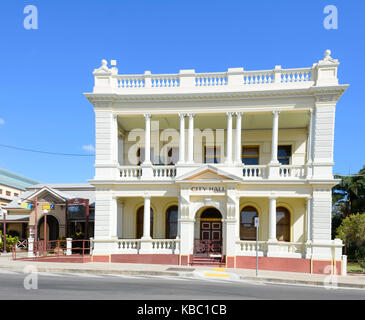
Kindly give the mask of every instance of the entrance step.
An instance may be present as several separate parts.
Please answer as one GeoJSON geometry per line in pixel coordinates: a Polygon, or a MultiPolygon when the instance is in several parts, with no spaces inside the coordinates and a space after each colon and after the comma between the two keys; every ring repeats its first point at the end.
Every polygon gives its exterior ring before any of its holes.
{"type": "Polygon", "coordinates": [[[213,257],[197,256],[193,256],[193,258],[190,264],[190,265],[194,266],[204,266],[221,267],[225,267],[225,260],[220,257],[213,257]]]}

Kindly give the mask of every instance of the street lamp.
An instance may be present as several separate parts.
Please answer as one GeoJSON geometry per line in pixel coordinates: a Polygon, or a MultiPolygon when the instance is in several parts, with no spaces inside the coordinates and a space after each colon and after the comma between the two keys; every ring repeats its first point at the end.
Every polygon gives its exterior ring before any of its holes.
{"type": "Polygon", "coordinates": [[[3,250],[4,251],[2,252],[7,253],[6,246],[6,214],[5,209],[4,211],[1,207],[0,209],[0,215],[3,220],[3,247],[4,245],[3,250]]]}

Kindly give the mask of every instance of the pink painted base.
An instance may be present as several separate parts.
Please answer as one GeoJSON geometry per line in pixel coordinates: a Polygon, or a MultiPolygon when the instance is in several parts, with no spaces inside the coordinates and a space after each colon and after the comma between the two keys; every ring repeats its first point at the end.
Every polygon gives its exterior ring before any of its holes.
{"type": "Polygon", "coordinates": [[[136,263],[157,264],[179,265],[179,255],[165,254],[112,254],[111,257],[111,262],[122,263],[136,263]]]}

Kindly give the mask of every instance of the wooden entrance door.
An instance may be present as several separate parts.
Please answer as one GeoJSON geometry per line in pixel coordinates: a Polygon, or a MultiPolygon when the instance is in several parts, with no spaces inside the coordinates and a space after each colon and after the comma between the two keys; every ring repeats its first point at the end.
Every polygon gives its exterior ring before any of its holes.
{"type": "Polygon", "coordinates": [[[221,241],[222,239],[222,222],[220,221],[216,221],[212,220],[214,221],[201,221],[200,228],[200,239],[203,240],[208,240],[221,241]]]}

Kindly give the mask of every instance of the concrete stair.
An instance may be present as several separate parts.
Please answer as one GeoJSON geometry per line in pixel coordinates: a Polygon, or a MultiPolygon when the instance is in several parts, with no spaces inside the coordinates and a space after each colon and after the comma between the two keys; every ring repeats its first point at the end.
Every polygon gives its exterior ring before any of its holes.
{"type": "Polygon", "coordinates": [[[199,256],[193,256],[193,258],[190,264],[192,266],[202,266],[221,267],[225,267],[225,263],[224,258],[219,257],[199,256]]]}

